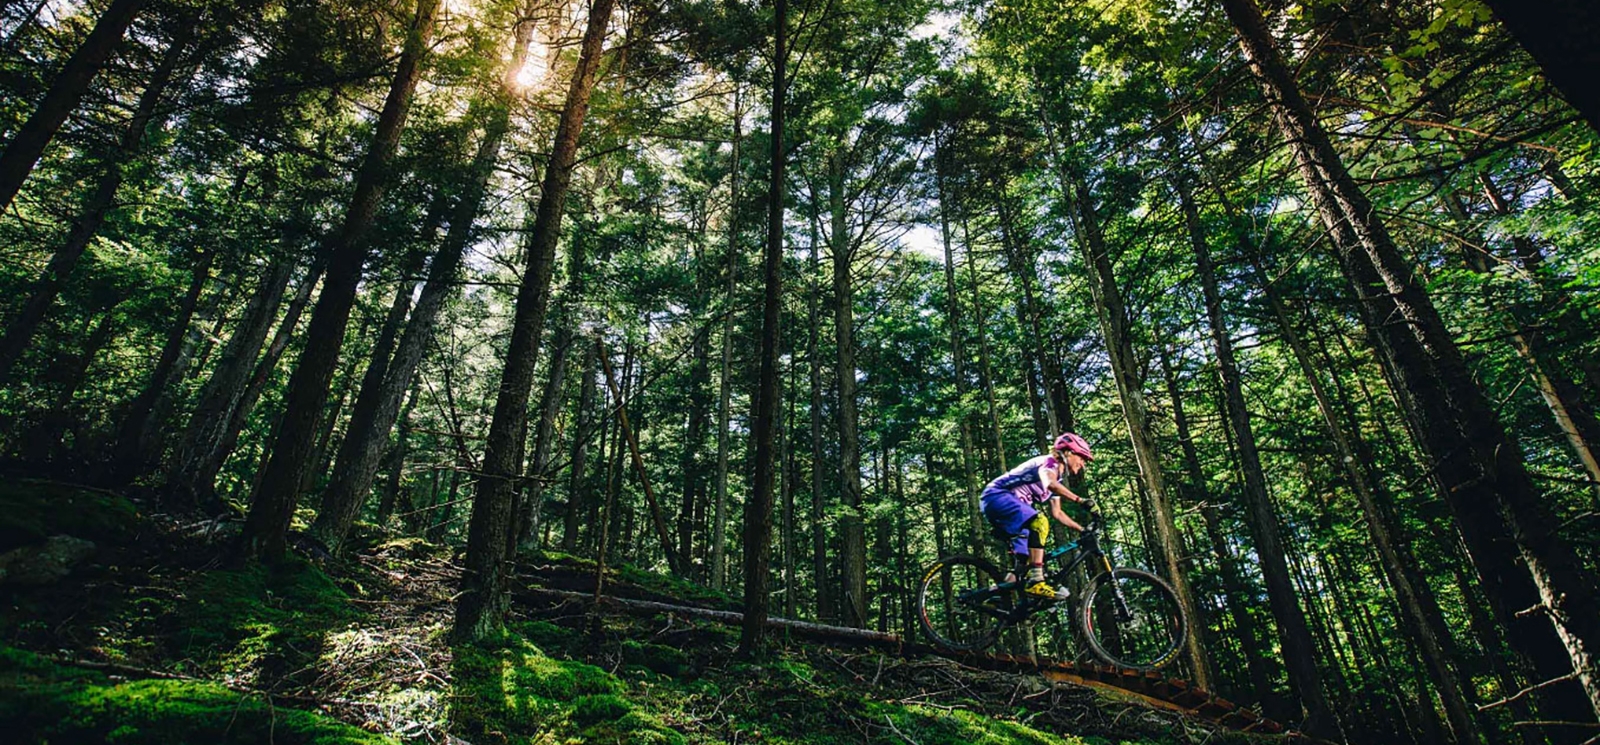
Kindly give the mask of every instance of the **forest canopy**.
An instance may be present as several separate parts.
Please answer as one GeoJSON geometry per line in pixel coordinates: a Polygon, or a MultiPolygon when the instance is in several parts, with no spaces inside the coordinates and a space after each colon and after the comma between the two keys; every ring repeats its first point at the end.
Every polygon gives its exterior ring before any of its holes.
{"type": "MultiPolygon", "coordinates": [[[[979,504],[986,483],[1075,431],[1093,447],[1093,463],[1063,485],[1095,503],[1113,562],[1155,572],[1174,590],[1190,632],[1172,673],[1334,742],[1595,743],[1600,732],[1600,103],[1590,91],[1600,10],[1575,2],[1320,0],[588,0],[0,0],[0,474],[124,493],[146,512],[225,524],[230,567],[344,559],[405,535],[456,551],[461,568],[450,638],[468,644],[503,633],[519,559],[561,553],[743,598],[742,653],[760,655],[768,616],[919,636],[916,586],[930,561],[954,554],[1002,555],[979,504]]],[[[1065,624],[1004,642],[1014,650],[1070,659],[1078,645],[1065,624]]]]}

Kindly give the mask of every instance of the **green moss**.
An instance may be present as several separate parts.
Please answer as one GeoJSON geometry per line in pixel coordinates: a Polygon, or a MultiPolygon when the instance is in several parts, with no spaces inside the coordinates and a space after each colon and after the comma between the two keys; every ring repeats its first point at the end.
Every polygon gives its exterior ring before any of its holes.
{"type": "Polygon", "coordinates": [[[123,745],[174,745],[212,743],[275,743],[285,745],[377,745],[394,742],[314,713],[274,706],[257,696],[245,696],[213,684],[188,681],[144,680],[114,684],[99,674],[57,666],[35,655],[8,648],[0,648],[0,728],[11,742],[102,742],[123,745]]]}
{"type": "Polygon", "coordinates": [[[578,631],[545,621],[532,621],[512,626],[513,633],[524,638],[541,649],[553,652],[574,653],[580,650],[583,642],[578,631]]]}
{"type": "Polygon", "coordinates": [[[305,667],[320,654],[320,648],[326,635],[358,617],[346,594],[315,566],[293,560],[272,567],[258,566],[236,571],[213,571],[200,574],[187,586],[176,611],[178,627],[171,641],[175,652],[206,665],[216,665],[229,674],[280,674],[305,667]]]}
{"type": "Polygon", "coordinates": [[[582,724],[587,724],[618,719],[632,711],[633,707],[628,701],[614,694],[584,695],[573,701],[572,719],[582,724]]]}
{"type": "Polygon", "coordinates": [[[100,543],[120,541],[132,535],[138,519],[137,511],[128,500],[116,495],[61,483],[26,480],[0,481],[0,552],[42,540],[52,535],[66,534],[100,543]]]}
{"type": "Polygon", "coordinates": [[[637,665],[665,676],[680,677],[692,671],[694,667],[686,654],[678,649],[657,644],[639,642],[631,640],[624,640],[621,646],[624,661],[631,665],[637,665]]]}
{"type": "Polygon", "coordinates": [[[451,704],[453,730],[468,740],[501,741],[510,737],[524,737],[563,728],[577,701],[585,697],[618,696],[626,690],[624,683],[600,668],[585,663],[551,658],[525,639],[509,636],[492,646],[461,645],[455,648],[452,669],[454,685],[451,704]]]}
{"type": "Polygon", "coordinates": [[[614,720],[606,721],[586,729],[582,733],[586,745],[685,745],[689,742],[682,734],[669,728],[657,718],[645,712],[634,710],[614,720]]]}

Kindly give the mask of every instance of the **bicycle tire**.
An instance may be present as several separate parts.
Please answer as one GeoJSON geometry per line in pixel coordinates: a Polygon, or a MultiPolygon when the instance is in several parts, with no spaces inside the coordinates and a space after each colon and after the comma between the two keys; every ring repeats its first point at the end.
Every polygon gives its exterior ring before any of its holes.
{"type": "Polygon", "coordinates": [[[954,651],[980,651],[993,644],[1006,623],[1002,616],[1009,613],[1015,603],[1015,591],[980,592],[997,587],[1004,579],[992,563],[978,557],[961,555],[943,558],[930,565],[923,575],[917,597],[918,619],[924,633],[938,646],[954,651]]]}
{"type": "Polygon", "coordinates": [[[1152,573],[1137,569],[1117,568],[1094,578],[1089,584],[1079,607],[1080,627],[1091,652],[1103,661],[1117,667],[1140,671],[1158,670],[1174,661],[1186,640],[1188,622],[1174,591],[1167,583],[1152,573]],[[1128,612],[1119,612],[1117,594],[1119,588],[1128,612]]]}

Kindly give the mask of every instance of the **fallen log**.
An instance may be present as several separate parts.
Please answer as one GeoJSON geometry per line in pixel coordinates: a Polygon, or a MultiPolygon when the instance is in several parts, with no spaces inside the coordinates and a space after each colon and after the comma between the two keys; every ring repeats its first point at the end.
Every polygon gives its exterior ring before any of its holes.
{"type": "MultiPolygon", "coordinates": [[[[808,637],[862,642],[899,648],[906,644],[898,634],[820,624],[774,617],[768,617],[768,626],[808,637]]],[[[743,613],[663,603],[653,601],[604,596],[599,603],[627,610],[650,614],[671,613],[687,617],[703,618],[736,625],[743,621],[743,613]]],[[[562,601],[595,602],[592,594],[573,591],[526,588],[516,592],[520,595],[562,601]]]]}

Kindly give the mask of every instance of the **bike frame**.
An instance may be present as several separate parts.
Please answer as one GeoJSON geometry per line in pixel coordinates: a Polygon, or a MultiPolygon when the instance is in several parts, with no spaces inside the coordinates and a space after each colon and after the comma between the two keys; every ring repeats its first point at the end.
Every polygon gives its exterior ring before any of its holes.
{"type": "MultiPolygon", "coordinates": [[[[1051,581],[1060,584],[1067,580],[1072,571],[1087,561],[1095,577],[1113,571],[1109,556],[1101,549],[1098,536],[1103,521],[1096,516],[1076,540],[1046,551],[1044,559],[1048,562],[1070,554],[1074,554],[1066,564],[1049,575],[1051,581]]],[[[1004,613],[998,609],[985,608],[985,612],[1002,620],[1009,625],[1019,623],[1037,611],[1054,604],[1054,601],[1041,601],[1025,596],[1017,606],[1004,613]]],[[[1020,580],[981,591],[985,595],[998,590],[1010,591],[1021,584],[1020,580]]],[[[1113,585],[1120,612],[1127,612],[1120,588],[1113,585]]]]}

